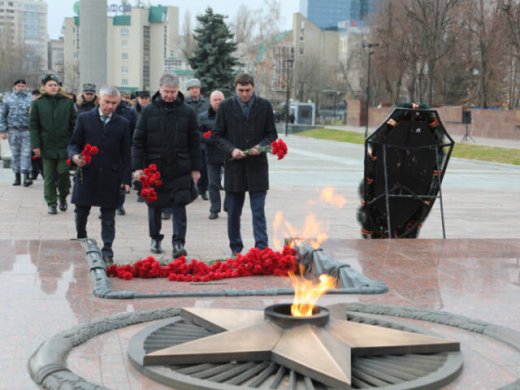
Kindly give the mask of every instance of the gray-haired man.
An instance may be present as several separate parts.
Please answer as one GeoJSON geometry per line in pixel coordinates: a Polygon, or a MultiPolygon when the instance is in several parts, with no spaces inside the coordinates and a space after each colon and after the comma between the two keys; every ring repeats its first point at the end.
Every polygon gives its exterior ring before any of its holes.
{"type": "Polygon", "coordinates": [[[112,244],[115,237],[115,213],[119,200],[121,192],[129,191],[131,182],[130,129],[130,124],[128,120],[115,113],[120,97],[118,89],[111,85],[105,85],[100,90],[100,103],[99,108],[83,113],[78,116],[73,135],[68,146],[69,159],[82,168],[87,164],[85,160],[79,158],[87,143],[100,150],[88,165],[88,169],[83,169],[82,174],[75,177],[72,201],[76,206],[76,220],[77,238],[87,238],[86,228],[88,216],[92,206],[97,206],[101,208],[102,226],[101,234],[103,242],[102,255],[106,264],[110,266],[113,262],[112,244]]]}
{"type": "Polygon", "coordinates": [[[184,96],[178,90],[179,80],[176,74],[164,73],[159,80],[160,90],[152,97],[152,102],[143,108],[139,117],[133,139],[132,158],[132,166],[137,180],[142,175],[143,169],[154,163],[161,175],[162,186],[155,188],[159,199],[154,202],[150,202],[148,211],[149,231],[151,239],[151,251],[155,253],[162,253],[161,242],[164,237],[160,232],[161,228],[161,207],[171,207],[173,216],[172,257],[176,258],[188,254],[184,248],[187,226],[186,206],[192,199],[191,195],[192,183],[196,184],[200,177],[201,161],[197,128],[197,120],[194,111],[184,103],[184,96]]]}

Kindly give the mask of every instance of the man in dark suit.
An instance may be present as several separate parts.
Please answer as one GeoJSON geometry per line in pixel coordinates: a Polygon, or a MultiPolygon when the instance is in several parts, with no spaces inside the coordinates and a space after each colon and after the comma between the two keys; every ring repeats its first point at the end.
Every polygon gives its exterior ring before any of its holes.
{"type": "Polygon", "coordinates": [[[115,112],[120,96],[119,92],[115,86],[105,84],[100,91],[100,105],[89,112],[80,114],[77,120],[73,135],[68,146],[68,156],[82,171],[75,176],[72,201],[76,206],[76,222],[77,238],[87,238],[86,226],[89,213],[92,206],[97,206],[101,208],[102,222],[102,229],[101,233],[103,242],[102,255],[107,266],[113,264],[113,257],[112,244],[115,237],[115,214],[120,194],[129,191],[131,182],[131,175],[130,122],[115,112]],[[92,159],[91,163],[86,163],[80,156],[86,144],[97,147],[99,151],[92,159]]]}
{"type": "Polygon", "coordinates": [[[235,76],[235,95],[219,104],[215,129],[212,133],[215,145],[227,156],[225,168],[225,187],[228,211],[228,233],[232,255],[242,252],[243,246],[240,230],[240,219],[245,198],[245,192],[249,192],[250,201],[253,218],[253,230],[256,248],[263,249],[268,246],[267,226],[265,215],[265,202],[267,191],[269,187],[269,179],[267,155],[258,151],[256,147],[270,145],[277,137],[272,106],[268,101],[255,95],[254,90],[254,79],[250,74],[242,73],[235,76]],[[248,154],[243,152],[250,150],[248,154]]]}

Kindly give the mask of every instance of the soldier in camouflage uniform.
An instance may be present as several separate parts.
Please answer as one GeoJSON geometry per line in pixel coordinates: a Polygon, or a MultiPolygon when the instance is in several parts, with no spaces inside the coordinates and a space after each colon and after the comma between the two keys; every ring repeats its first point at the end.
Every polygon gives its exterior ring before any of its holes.
{"type": "Polygon", "coordinates": [[[23,185],[27,187],[33,184],[30,175],[32,170],[31,161],[31,154],[30,133],[28,127],[29,110],[30,110],[32,99],[31,95],[26,92],[26,82],[22,78],[14,82],[13,93],[6,96],[0,109],[0,131],[2,139],[8,138],[12,156],[11,162],[11,166],[15,176],[13,186],[17,186],[21,184],[21,173],[25,174],[24,175],[23,185]]]}

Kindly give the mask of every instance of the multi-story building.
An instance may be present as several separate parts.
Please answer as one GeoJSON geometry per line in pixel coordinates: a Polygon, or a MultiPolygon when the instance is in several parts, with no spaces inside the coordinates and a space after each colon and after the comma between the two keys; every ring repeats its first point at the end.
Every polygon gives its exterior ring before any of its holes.
{"type": "Polygon", "coordinates": [[[300,13],[321,29],[329,29],[336,30],[339,22],[346,20],[365,20],[373,13],[376,6],[382,0],[300,0],[300,13]]]}
{"type": "Polygon", "coordinates": [[[11,40],[14,49],[21,46],[25,48],[26,55],[25,59],[26,65],[30,70],[39,73],[47,68],[48,49],[47,48],[47,3],[42,0],[0,0],[0,35],[2,40],[11,40]]]}
{"type": "MultiPolygon", "coordinates": [[[[179,70],[181,81],[181,89],[183,89],[182,81],[192,76],[192,71],[186,68],[185,62],[179,54],[179,8],[170,6],[153,6],[149,7],[133,7],[129,13],[112,17],[107,17],[106,68],[106,82],[119,86],[124,90],[147,89],[153,91],[158,90],[158,80],[165,71],[179,70]]],[[[65,44],[66,80],[80,79],[78,73],[74,74],[73,67],[78,64],[79,53],[82,49],[79,39],[78,30],[86,27],[81,25],[81,18],[65,18],[63,32],[65,44]]]]}
{"type": "Polygon", "coordinates": [[[64,41],[62,36],[60,39],[52,39],[48,41],[48,69],[57,74],[61,81],[64,79],[64,41]]]}

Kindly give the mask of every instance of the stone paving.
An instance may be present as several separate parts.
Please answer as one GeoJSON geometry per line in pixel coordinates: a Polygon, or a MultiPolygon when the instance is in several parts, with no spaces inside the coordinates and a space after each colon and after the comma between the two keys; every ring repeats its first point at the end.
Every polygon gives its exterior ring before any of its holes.
{"type": "MultiPolygon", "coordinates": [[[[321,247],[337,260],[348,263],[374,280],[385,282],[390,288],[389,293],[376,296],[325,296],[320,304],[340,302],[366,302],[426,308],[464,315],[516,330],[520,330],[520,212],[517,205],[520,194],[520,167],[455,159],[450,161],[443,185],[443,201],[447,240],[443,240],[439,202],[434,207],[417,240],[361,240],[356,215],[359,200],[357,188],[363,173],[362,146],[290,136],[285,139],[289,147],[289,154],[282,162],[270,157],[271,185],[266,204],[271,247],[288,236],[313,237],[313,233],[301,230],[306,218],[313,212],[316,225],[327,231],[329,240],[321,247]],[[319,200],[324,187],[331,187],[347,201],[341,209],[319,200]],[[272,224],[278,212],[282,212],[287,223],[292,229],[276,229],[272,224]]],[[[84,322],[118,313],[165,307],[199,306],[208,307],[262,308],[273,303],[291,301],[286,297],[197,298],[112,301],[95,298],[92,294],[93,282],[81,243],[70,239],[76,237],[72,208],[55,216],[48,215],[43,199],[42,178],[29,188],[11,186],[12,171],[0,168],[0,291],[5,298],[0,308],[2,331],[0,338],[0,389],[38,389],[29,377],[26,366],[28,358],[38,345],[58,332],[84,322]]],[[[465,365],[463,375],[447,389],[496,389],[520,378],[520,352],[493,339],[447,326],[420,322],[419,325],[462,342],[465,365]]],[[[74,349],[67,362],[68,367],[89,381],[115,389],[160,389],[165,388],[139,375],[126,360],[126,343],[143,325],[135,325],[97,337],[74,349]]],[[[229,255],[225,212],[215,221],[208,220],[209,203],[199,199],[188,207],[187,257],[208,260],[229,255]]],[[[116,262],[127,263],[150,255],[145,205],[137,203],[134,191],[126,201],[127,216],[117,216],[117,234],[114,246],[116,262]]],[[[176,290],[178,284],[161,280],[145,280],[130,282],[112,279],[113,288],[154,291],[176,290]]],[[[258,277],[228,281],[222,288],[250,288],[270,286],[285,287],[285,281],[277,278],[258,277]]],[[[250,212],[246,201],[242,223],[246,247],[253,246],[250,212]]],[[[100,222],[97,218],[97,210],[93,208],[88,227],[89,237],[100,240],[100,222]]],[[[171,222],[165,221],[163,229],[167,237],[171,235],[171,222]]],[[[165,240],[165,259],[171,256],[171,245],[165,240]]]]}

